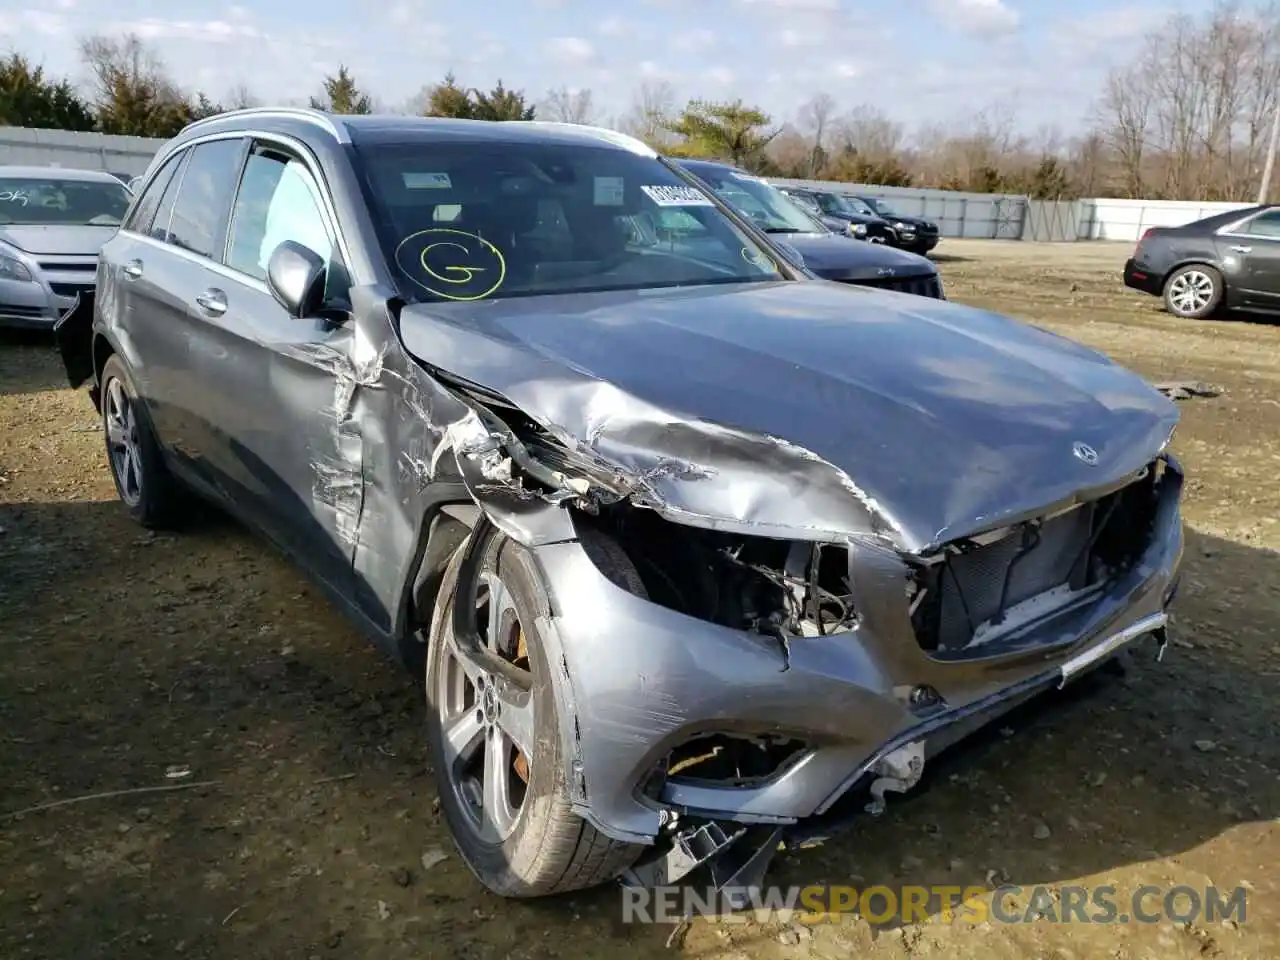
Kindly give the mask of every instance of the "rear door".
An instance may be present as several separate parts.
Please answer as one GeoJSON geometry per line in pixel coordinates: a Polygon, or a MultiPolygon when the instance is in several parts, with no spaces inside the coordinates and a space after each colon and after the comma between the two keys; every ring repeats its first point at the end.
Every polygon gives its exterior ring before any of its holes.
{"type": "Polygon", "coordinates": [[[349,594],[356,532],[363,496],[362,443],[348,410],[360,375],[353,364],[354,326],[333,317],[292,318],[270,293],[266,283],[269,256],[283,240],[293,240],[310,248],[328,262],[327,293],[331,303],[346,303],[350,283],[316,168],[300,144],[274,138],[251,143],[235,195],[226,243],[195,304],[200,317],[191,334],[193,379],[199,386],[198,414],[205,424],[201,452],[242,512],[328,584],[349,594]]]}
{"type": "MultiPolygon", "coordinates": [[[[162,446],[168,447],[170,438],[165,416],[167,404],[160,402],[160,393],[147,365],[153,356],[147,348],[147,320],[137,318],[139,295],[149,298],[155,295],[151,288],[160,272],[158,254],[145,238],[151,237],[157,221],[161,223],[160,232],[166,231],[173,200],[189,151],[178,151],[167,160],[134,202],[116,234],[101,248],[96,279],[96,312],[129,367],[139,394],[148,408],[162,446]],[[143,270],[144,261],[152,262],[151,275],[143,270]],[[136,335],[139,328],[144,332],[141,338],[136,335]]],[[[158,382],[162,386],[167,379],[161,374],[158,382]]]]}
{"type": "Polygon", "coordinates": [[[209,427],[209,388],[194,375],[198,364],[198,332],[205,319],[196,312],[196,297],[208,286],[213,254],[220,253],[225,239],[227,214],[246,143],[242,137],[232,137],[194,144],[167,186],[145,237],[135,236],[131,248],[113,253],[114,267],[119,270],[126,311],[127,352],[137,357],[136,368],[144,379],[157,430],[168,452],[184,467],[209,484],[216,479],[203,458],[209,427]]]}
{"type": "Polygon", "coordinates": [[[1238,258],[1240,268],[1237,274],[1241,305],[1273,310],[1280,309],[1280,208],[1273,208],[1257,215],[1232,231],[1221,235],[1220,243],[1225,243],[1224,264],[1232,258],[1238,258]]]}

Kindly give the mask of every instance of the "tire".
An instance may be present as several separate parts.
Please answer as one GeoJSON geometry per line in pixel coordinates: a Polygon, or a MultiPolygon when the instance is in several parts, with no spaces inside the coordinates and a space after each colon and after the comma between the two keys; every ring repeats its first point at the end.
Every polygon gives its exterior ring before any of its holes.
{"type": "Polygon", "coordinates": [[[110,472],[119,497],[131,517],[142,526],[153,529],[169,527],[177,520],[186,498],[165,464],[144,404],[140,402],[124,363],[114,353],[105,363],[100,379],[103,434],[110,472]]]}
{"type": "MultiPolygon", "coordinates": [[[[589,888],[616,878],[643,853],[643,846],[617,842],[601,834],[574,812],[565,788],[568,777],[560,732],[560,710],[537,623],[551,611],[535,565],[528,551],[484,522],[475,530],[477,556],[473,577],[462,560],[471,543],[460,548],[442,587],[449,597],[438,605],[432,628],[425,681],[428,706],[428,733],[440,803],[460,856],[480,882],[493,893],[510,898],[533,898],[589,888]],[[455,607],[462,602],[476,605],[477,633],[521,672],[528,671],[525,701],[532,706],[532,717],[523,722],[532,743],[530,762],[518,748],[511,750],[502,723],[515,727],[511,704],[521,698],[502,674],[478,671],[478,679],[460,679],[476,666],[465,666],[455,632],[455,607]],[[514,814],[501,803],[487,804],[492,793],[511,799],[513,785],[522,796],[514,814]],[[501,629],[482,633],[491,608],[496,608],[501,629]],[[462,751],[449,747],[446,732],[470,746],[462,751]],[[503,760],[491,762],[491,744],[502,743],[503,760]],[[514,623],[514,651],[502,643],[514,623]],[[479,766],[484,780],[478,786],[472,774],[479,766]],[[489,712],[494,699],[502,700],[495,715],[489,712]]],[[[635,570],[614,542],[589,531],[582,541],[608,577],[629,589],[643,590],[635,570]]]]}
{"type": "Polygon", "coordinates": [[[1205,319],[1216,313],[1222,301],[1225,290],[1223,277],[1219,271],[1210,266],[1202,264],[1190,264],[1179,268],[1171,273],[1164,284],[1163,293],[1164,304],[1169,313],[1175,316],[1188,319],[1205,319]]]}

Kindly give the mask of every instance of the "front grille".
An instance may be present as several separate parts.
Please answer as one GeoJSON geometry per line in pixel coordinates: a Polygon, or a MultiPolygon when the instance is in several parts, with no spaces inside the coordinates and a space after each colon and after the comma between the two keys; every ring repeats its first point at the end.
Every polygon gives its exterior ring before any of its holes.
{"type": "Polygon", "coordinates": [[[90,283],[74,283],[54,282],[49,285],[54,294],[63,297],[75,297],[94,290],[94,284],[90,283]]]}
{"type": "Polygon", "coordinates": [[[97,267],[96,260],[78,262],[70,262],[66,261],[56,262],[38,262],[38,266],[42,271],[53,272],[94,273],[97,267]]]}
{"type": "Polygon", "coordinates": [[[993,542],[964,541],[947,546],[944,560],[921,573],[913,583],[915,607],[912,619],[918,641],[925,650],[954,655],[971,646],[980,651],[982,643],[1014,623],[1009,612],[1019,604],[1035,599],[1030,616],[1047,614],[1131,568],[1152,542],[1158,497],[1158,469],[1148,468],[1141,477],[1115,493],[1058,515],[1028,524],[993,542]]]}
{"type": "Polygon", "coordinates": [[[940,280],[936,275],[901,278],[878,278],[843,281],[851,284],[899,292],[938,299],[943,299],[943,292],[940,280]]]}
{"type": "Polygon", "coordinates": [[[0,316],[6,316],[18,318],[26,318],[35,319],[45,316],[44,308],[40,307],[12,305],[0,304],[0,316]]]}

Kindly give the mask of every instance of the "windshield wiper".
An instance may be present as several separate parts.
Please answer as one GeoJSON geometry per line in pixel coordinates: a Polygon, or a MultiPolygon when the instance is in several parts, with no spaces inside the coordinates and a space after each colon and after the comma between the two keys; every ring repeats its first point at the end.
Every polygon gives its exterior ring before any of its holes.
{"type": "Polygon", "coordinates": [[[803,232],[798,228],[787,226],[783,227],[768,227],[764,228],[764,232],[770,234],[790,234],[803,232]]]}

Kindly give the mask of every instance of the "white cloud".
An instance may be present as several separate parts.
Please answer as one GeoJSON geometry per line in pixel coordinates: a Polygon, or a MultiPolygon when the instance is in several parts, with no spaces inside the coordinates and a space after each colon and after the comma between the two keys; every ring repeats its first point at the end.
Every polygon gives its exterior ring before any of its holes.
{"type": "Polygon", "coordinates": [[[742,4],[754,6],[769,6],[784,10],[811,11],[837,11],[840,5],[838,0],[741,0],[742,4]]]}
{"type": "Polygon", "coordinates": [[[14,15],[7,15],[0,19],[0,35],[19,37],[33,33],[48,37],[61,37],[70,33],[70,27],[64,15],[45,11],[27,10],[14,15]]]}
{"type": "Polygon", "coordinates": [[[1017,30],[1021,19],[1019,13],[1002,0],[930,0],[930,6],[936,15],[957,29],[967,33],[985,36],[1007,35],[1017,30]]]}
{"type": "Polygon", "coordinates": [[[726,67],[711,67],[705,71],[703,75],[706,80],[719,85],[726,86],[733,84],[736,78],[736,76],[733,71],[726,67]]]}
{"type": "Polygon", "coordinates": [[[1055,24],[1052,33],[1054,46],[1062,53],[1078,59],[1106,59],[1118,52],[1124,52],[1163,19],[1161,9],[1146,6],[1112,8],[1103,19],[1093,15],[1064,17],[1055,24]]]}
{"type": "Polygon", "coordinates": [[[610,16],[603,20],[597,25],[596,30],[600,35],[608,37],[617,37],[625,34],[633,28],[629,22],[621,18],[614,16],[610,16]]]}
{"type": "Polygon", "coordinates": [[[550,56],[564,63],[585,63],[595,58],[595,49],[589,41],[579,37],[568,36],[555,38],[548,42],[547,49],[550,56]]]}
{"type": "Polygon", "coordinates": [[[672,39],[671,44],[674,49],[686,53],[697,53],[706,51],[715,46],[719,40],[716,33],[708,29],[697,29],[680,31],[672,39]]]}
{"type": "Polygon", "coordinates": [[[823,39],[815,33],[797,30],[789,27],[782,30],[779,35],[779,40],[784,47],[791,48],[811,47],[820,45],[823,39]]]}
{"type": "Polygon", "coordinates": [[[858,76],[863,72],[858,65],[845,61],[841,61],[836,64],[834,69],[836,74],[841,78],[850,79],[858,76]]]}

